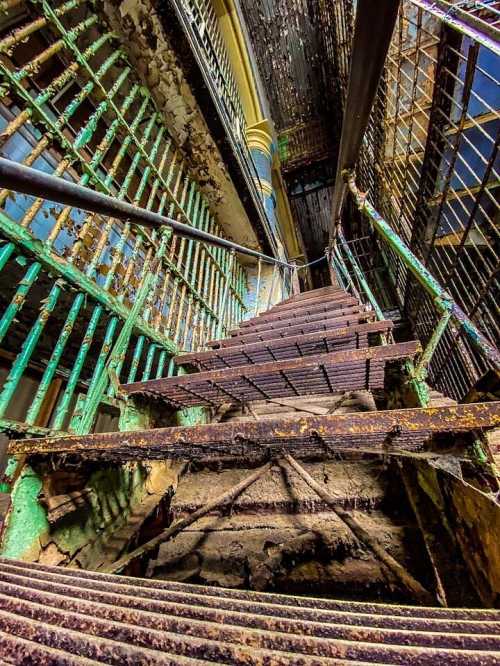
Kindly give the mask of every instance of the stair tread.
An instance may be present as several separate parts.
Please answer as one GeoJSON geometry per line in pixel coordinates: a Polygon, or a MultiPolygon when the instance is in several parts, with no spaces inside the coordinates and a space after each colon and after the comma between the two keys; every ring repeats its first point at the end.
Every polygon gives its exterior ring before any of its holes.
{"type": "Polygon", "coordinates": [[[0,558],[2,593],[6,601],[8,632],[2,632],[0,656],[13,663],[25,663],[27,654],[38,663],[96,663],[95,655],[107,663],[117,663],[117,656],[130,663],[208,663],[282,663],[349,664],[359,666],[368,663],[436,663],[440,662],[495,664],[498,660],[495,636],[498,631],[500,612],[494,609],[465,609],[425,607],[298,596],[135,577],[120,576],[0,558]]]}
{"type": "MultiPolygon", "coordinates": [[[[323,321],[325,318],[325,313],[321,312],[316,314],[310,315],[301,313],[296,316],[285,319],[280,319],[268,321],[256,322],[247,327],[243,327],[231,330],[229,335],[236,336],[246,335],[251,332],[257,332],[265,330],[275,330],[281,328],[294,326],[302,322],[310,322],[323,321]]],[[[365,310],[364,306],[357,304],[353,304],[329,312],[329,318],[340,317],[346,315],[364,312],[365,310]]]]}
{"type": "Polygon", "coordinates": [[[314,314],[327,312],[342,308],[343,306],[359,304],[356,298],[346,296],[341,299],[327,299],[323,298],[317,303],[311,305],[297,306],[293,304],[286,308],[278,308],[265,311],[256,316],[241,322],[240,326],[245,328],[257,322],[269,321],[297,316],[301,314],[314,314]]]}
{"type": "Polygon", "coordinates": [[[303,322],[290,326],[270,328],[262,331],[255,331],[232,337],[218,340],[210,341],[206,343],[208,347],[226,347],[238,345],[276,338],[329,330],[342,327],[361,324],[375,319],[374,313],[370,311],[344,315],[311,322],[303,322]]]}
{"type": "Polygon", "coordinates": [[[264,341],[258,341],[250,344],[226,347],[180,355],[174,358],[176,365],[198,365],[205,370],[261,362],[276,360],[275,355],[280,354],[280,360],[286,358],[294,358],[332,351],[328,346],[351,341],[355,346],[359,347],[356,341],[370,334],[387,332],[394,326],[390,320],[383,320],[341,328],[298,335],[284,338],[280,337],[264,341]],[[259,361],[253,359],[260,357],[259,361]]]}
{"type": "Polygon", "coordinates": [[[121,390],[126,394],[142,393],[159,397],[178,408],[198,405],[203,406],[213,406],[229,402],[246,402],[262,398],[273,398],[314,393],[330,393],[334,391],[376,388],[383,388],[385,363],[390,360],[414,357],[422,349],[418,341],[346,350],[313,356],[207,371],[193,374],[122,385],[121,390]]]}

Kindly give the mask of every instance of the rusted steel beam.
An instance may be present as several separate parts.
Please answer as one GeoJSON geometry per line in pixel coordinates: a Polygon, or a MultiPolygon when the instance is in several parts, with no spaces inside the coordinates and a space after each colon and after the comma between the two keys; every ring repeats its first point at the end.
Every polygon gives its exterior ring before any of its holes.
{"type": "Polygon", "coordinates": [[[121,576],[0,559],[0,575],[7,625],[0,634],[0,657],[21,663],[21,655],[53,660],[39,663],[82,664],[101,662],[111,663],[188,664],[197,656],[204,662],[241,664],[344,663],[406,663],[432,664],[438,662],[492,665],[498,657],[498,628],[500,612],[492,610],[426,608],[308,598],[202,586],[121,576]],[[32,618],[39,609],[40,617],[32,618]]]}
{"type": "Polygon", "coordinates": [[[392,360],[413,358],[421,349],[419,341],[333,352],[312,357],[303,357],[191,374],[121,385],[121,392],[127,395],[144,394],[158,397],[174,406],[217,405],[228,401],[245,403],[253,400],[335,392],[346,390],[383,388],[385,363],[392,360]]]}
{"type": "Polygon", "coordinates": [[[379,333],[386,334],[392,329],[393,323],[388,320],[374,322],[301,335],[275,339],[238,346],[234,346],[202,352],[197,352],[181,355],[174,358],[175,363],[179,365],[191,365],[203,370],[222,369],[220,368],[292,358],[333,351],[346,348],[357,348],[368,346],[367,336],[379,333]]]}
{"type": "Polygon", "coordinates": [[[273,327],[266,330],[253,332],[246,334],[220,340],[210,341],[206,346],[213,347],[226,347],[256,342],[258,341],[274,339],[315,332],[331,330],[332,329],[365,323],[374,319],[374,312],[363,312],[339,316],[311,322],[305,322],[283,327],[273,327]]]}
{"type": "Polygon", "coordinates": [[[312,416],[294,419],[289,418],[238,423],[230,422],[187,427],[161,428],[143,431],[101,433],[90,435],[69,435],[55,438],[16,440],[9,443],[9,453],[13,455],[59,453],[83,454],[88,459],[126,460],[174,458],[181,459],[217,459],[228,455],[242,459],[262,456],[274,451],[278,454],[284,450],[299,458],[320,454],[360,450],[383,454],[390,452],[422,450],[435,433],[466,433],[500,426],[500,402],[443,407],[351,413],[343,415],[312,416]]]}

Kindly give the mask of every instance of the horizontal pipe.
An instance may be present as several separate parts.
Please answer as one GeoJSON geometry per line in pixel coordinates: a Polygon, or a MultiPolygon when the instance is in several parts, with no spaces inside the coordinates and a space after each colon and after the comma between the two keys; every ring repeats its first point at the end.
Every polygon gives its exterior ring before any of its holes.
{"type": "Polygon", "coordinates": [[[454,321],[464,332],[473,344],[496,368],[500,368],[500,352],[480,331],[428,270],[405,244],[398,235],[359,191],[355,182],[354,176],[351,172],[347,179],[349,189],[354,197],[358,209],[366,215],[372,225],[381,237],[386,241],[429,294],[433,297],[437,308],[442,312],[449,310],[454,321]]]}
{"type": "Polygon", "coordinates": [[[263,261],[288,267],[294,267],[288,263],[204,231],[162,215],[141,208],[66,180],[0,157],[0,187],[84,210],[156,229],[166,226],[172,228],[177,235],[187,238],[201,241],[232,250],[242,254],[262,259],[263,261]]]}

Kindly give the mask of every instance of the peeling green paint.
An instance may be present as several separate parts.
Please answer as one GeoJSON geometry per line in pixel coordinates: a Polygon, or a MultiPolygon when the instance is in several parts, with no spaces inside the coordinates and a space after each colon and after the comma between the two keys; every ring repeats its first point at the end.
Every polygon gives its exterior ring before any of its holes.
{"type": "Polygon", "coordinates": [[[40,536],[49,529],[45,511],[38,501],[38,497],[42,488],[42,481],[40,477],[29,465],[25,465],[13,488],[11,509],[7,518],[7,524],[0,550],[2,556],[14,558],[29,558],[30,551],[38,550],[40,536]]]}
{"type": "MultiPolygon", "coordinates": [[[[180,426],[189,426],[207,424],[210,420],[208,410],[204,407],[193,407],[176,411],[176,423],[180,426]]],[[[187,373],[183,367],[179,367],[177,371],[177,375],[180,376],[187,374],[187,373]]]]}

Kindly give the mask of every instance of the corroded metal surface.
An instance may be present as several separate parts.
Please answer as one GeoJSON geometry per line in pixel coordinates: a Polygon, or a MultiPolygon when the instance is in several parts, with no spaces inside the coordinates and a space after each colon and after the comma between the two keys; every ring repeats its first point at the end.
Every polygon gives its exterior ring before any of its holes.
{"type": "Polygon", "coordinates": [[[325,331],[337,328],[359,324],[374,320],[374,312],[362,312],[339,316],[334,316],[311,322],[306,319],[305,322],[287,326],[277,327],[269,327],[264,330],[247,333],[220,340],[212,341],[206,344],[210,347],[226,347],[256,342],[262,340],[267,340],[286,337],[320,331],[325,331]]]}
{"type": "Polygon", "coordinates": [[[10,454],[81,453],[88,459],[126,460],[176,458],[205,458],[265,456],[285,450],[298,457],[353,450],[383,453],[414,450],[422,450],[432,435],[447,433],[455,434],[500,426],[500,402],[419,409],[392,410],[381,412],[362,412],[339,415],[314,416],[295,419],[290,418],[239,423],[232,422],[185,427],[162,428],[124,433],[101,433],[92,435],[11,441],[9,447],[10,454]]]}
{"type": "Polygon", "coordinates": [[[338,328],[333,330],[275,339],[238,346],[232,346],[210,351],[186,354],[174,358],[175,362],[179,365],[191,365],[197,367],[201,370],[208,370],[287,359],[346,349],[357,349],[368,346],[368,336],[379,333],[386,334],[393,326],[392,322],[388,320],[338,328]]]}
{"type": "Polygon", "coordinates": [[[383,388],[385,363],[392,360],[412,358],[422,349],[417,341],[322,354],[312,357],[305,357],[233,368],[227,368],[166,379],[153,380],[122,385],[122,391],[127,395],[140,394],[159,397],[176,408],[199,405],[211,406],[229,402],[236,403],[293,396],[330,393],[361,389],[383,388]]]}
{"type": "Polygon", "coordinates": [[[316,300],[300,303],[292,302],[286,305],[272,308],[250,319],[244,321],[240,323],[241,328],[246,328],[258,323],[273,321],[292,318],[299,316],[309,315],[328,312],[332,310],[342,309],[343,307],[356,304],[358,300],[346,294],[334,297],[323,297],[316,300]]]}
{"type": "Polygon", "coordinates": [[[424,608],[297,597],[123,577],[26,563],[2,559],[0,563],[1,590],[0,595],[0,657],[19,663],[24,659],[36,659],[28,663],[63,664],[109,663],[116,664],[174,664],[207,662],[238,664],[360,664],[370,662],[390,664],[496,664],[500,656],[500,612],[492,610],[424,608]]]}
{"type": "MultiPolygon", "coordinates": [[[[325,313],[321,312],[314,314],[307,314],[298,309],[296,313],[290,314],[285,318],[265,318],[254,321],[247,327],[243,327],[230,331],[231,335],[239,337],[252,332],[258,332],[272,330],[274,331],[308,322],[311,323],[320,322],[325,319],[325,313]]],[[[328,312],[328,317],[339,317],[364,312],[364,307],[355,301],[351,304],[347,304],[328,312]]]]}

